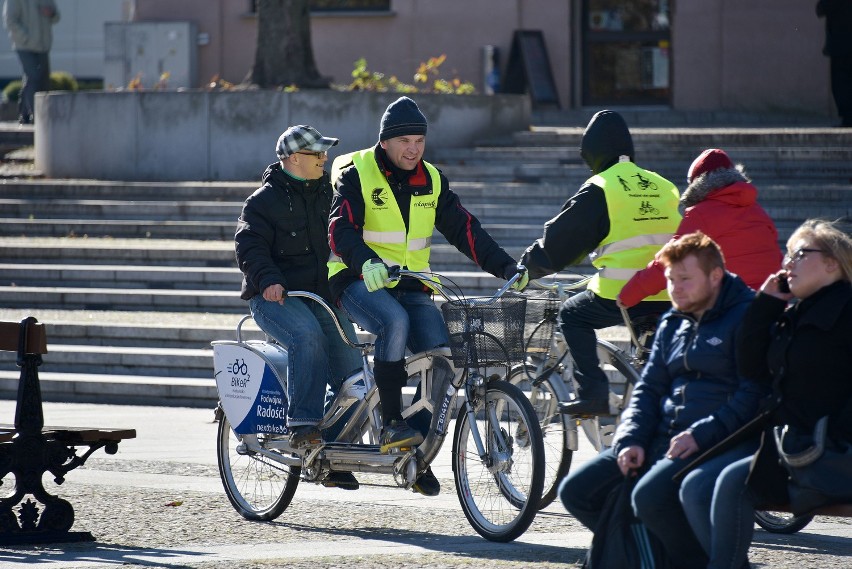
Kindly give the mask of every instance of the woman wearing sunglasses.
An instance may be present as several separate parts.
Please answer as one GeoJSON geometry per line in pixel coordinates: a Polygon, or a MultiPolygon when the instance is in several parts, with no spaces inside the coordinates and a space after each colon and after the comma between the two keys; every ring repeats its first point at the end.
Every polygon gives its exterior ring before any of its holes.
{"type": "MultiPolygon", "coordinates": [[[[756,454],[734,462],[722,472],[715,484],[709,523],[693,512],[690,522],[710,557],[710,568],[740,569],[748,566],[747,555],[752,537],[756,506],[790,503],[788,473],[780,462],[773,432],[773,426],[785,426],[802,433],[812,433],[820,418],[828,416],[826,445],[852,446],[852,285],[852,239],[833,223],[811,219],[796,229],[787,242],[787,253],[781,270],[767,279],[747,312],[737,335],[737,356],[739,372],[744,376],[770,384],[781,398],[761,436],[760,447],[756,454]]],[[[688,491],[686,479],[682,492],[688,491]]]]}

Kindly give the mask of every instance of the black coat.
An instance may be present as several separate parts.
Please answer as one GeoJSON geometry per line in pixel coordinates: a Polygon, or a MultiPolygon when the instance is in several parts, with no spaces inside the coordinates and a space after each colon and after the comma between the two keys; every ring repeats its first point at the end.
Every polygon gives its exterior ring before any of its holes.
{"type": "Polygon", "coordinates": [[[789,424],[811,433],[818,418],[829,415],[828,438],[832,440],[852,442],[852,288],[847,281],[839,281],[820,290],[786,310],[784,301],[765,294],[759,294],[746,314],[737,338],[738,366],[740,374],[768,384],[778,375],[782,401],[763,437],[763,442],[752,467],[750,484],[762,500],[771,503],[787,503],[786,474],[780,465],[771,432],[771,426],[789,424]]]}
{"type": "Polygon", "coordinates": [[[264,291],[269,285],[280,284],[287,290],[303,290],[315,293],[330,301],[327,264],[330,252],[327,238],[328,218],[332,195],[329,176],[326,172],[319,180],[301,182],[286,174],[279,163],[274,163],[267,168],[262,177],[263,185],[246,200],[238,222],[235,237],[235,248],[238,265],[244,276],[240,298],[247,300],[264,291]]]}

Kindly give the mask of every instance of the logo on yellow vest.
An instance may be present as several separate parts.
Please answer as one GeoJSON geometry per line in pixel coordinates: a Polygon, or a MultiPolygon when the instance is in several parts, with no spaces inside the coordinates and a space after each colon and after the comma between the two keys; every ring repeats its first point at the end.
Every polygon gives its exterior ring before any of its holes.
{"type": "Polygon", "coordinates": [[[378,206],[384,206],[387,198],[385,194],[384,188],[378,187],[373,189],[371,195],[371,199],[374,204],[378,206]]]}

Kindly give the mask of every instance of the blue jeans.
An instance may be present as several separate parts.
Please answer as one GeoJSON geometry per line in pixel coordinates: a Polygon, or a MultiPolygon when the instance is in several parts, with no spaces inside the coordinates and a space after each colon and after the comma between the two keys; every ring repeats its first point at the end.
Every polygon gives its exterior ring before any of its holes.
{"type": "MultiPolygon", "coordinates": [[[[287,426],[310,425],[317,424],[323,415],[327,385],[336,393],[346,376],[361,368],[362,362],[360,352],[346,345],[340,337],[332,318],[318,303],[298,298],[286,298],[283,305],[265,300],[260,294],[248,301],[254,320],[263,331],[288,350],[288,369],[287,392],[288,401],[287,426]]],[[[355,341],[356,337],[353,325],[340,310],[334,309],[349,340],[355,341]]]]}
{"type": "MultiPolygon", "coordinates": [[[[647,528],[658,537],[676,567],[686,569],[706,567],[707,559],[688,523],[678,496],[679,484],[672,480],[672,476],[687,464],[690,460],[661,458],[669,444],[669,439],[661,437],[655,440],[650,449],[646,449],[646,464],[652,464],[642,475],[633,491],[632,498],[634,512],[647,528]]],[[[624,478],[616,462],[617,457],[613,449],[609,448],[579,468],[570,472],[560,485],[559,496],[565,508],[590,530],[595,531],[600,518],[601,510],[608,495],[624,478]]]]}
{"type": "Polygon", "coordinates": [[[34,117],[34,97],[36,92],[49,90],[49,54],[45,52],[21,51],[16,51],[23,69],[22,86],[19,99],[19,117],[28,121],[34,117]]]}
{"type": "MultiPolygon", "coordinates": [[[[728,490],[721,490],[722,481],[721,474],[728,466],[745,458],[750,459],[758,447],[758,439],[743,442],[743,443],[697,467],[684,478],[681,485],[680,498],[691,527],[705,552],[712,558],[713,544],[719,531],[722,535],[729,534],[729,530],[738,525],[729,515],[731,508],[730,496],[722,495],[728,490]],[[726,504],[717,511],[716,504],[717,500],[726,504]],[[713,519],[719,515],[723,516],[721,520],[713,519]]],[[[738,565],[732,567],[741,567],[745,561],[744,556],[738,565]]],[[[733,511],[737,511],[740,507],[733,505],[733,511]]],[[[750,534],[745,542],[750,543],[750,534]]],[[[735,489],[734,494],[740,494],[735,489]]],[[[724,484],[731,484],[730,480],[724,484]]]]}
{"type": "MultiPolygon", "coordinates": [[[[384,288],[371,293],[361,280],[348,285],[341,296],[341,304],[352,320],[364,329],[376,335],[375,348],[375,361],[388,362],[398,362],[405,358],[407,347],[413,354],[450,343],[448,333],[441,312],[434,303],[431,294],[422,291],[402,290],[384,288]]],[[[425,409],[408,418],[408,424],[426,436],[431,423],[431,414],[425,409]]],[[[376,379],[381,399],[388,397],[400,398],[401,387],[389,390],[380,384],[378,373],[376,379]]],[[[417,401],[421,396],[421,387],[419,384],[412,400],[417,401]]],[[[388,402],[383,402],[384,411],[395,408],[388,402]]],[[[392,410],[385,419],[393,418],[392,410]]]]}
{"type": "Polygon", "coordinates": [[[755,507],[753,498],[746,484],[753,456],[749,455],[739,459],[723,469],[717,480],[713,496],[711,515],[712,536],[709,569],[739,569],[745,565],[754,530],[755,507]]]}
{"type": "MultiPolygon", "coordinates": [[[[607,377],[604,371],[600,369],[597,353],[595,330],[624,323],[623,317],[615,301],[600,297],[590,290],[586,290],[566,300],[560,310],[560,326],[565,340],[575,364],[575,376],[578,386],[578,396],[582,399],[608,399],[609,390],[607,377]]],[[[672,307],[669,301],[643,301],[627,310],[631,319],[654,314],[660,315],[672,307]]]]}
{"type": "Polygon", "coordinates": [[[448,333],[441,313],[429,293],[418,291],[390,289],[384,288],[371,293],[367,289],[363,281],[356,281],[347,287],[341,296],[341,305],[351,319],[364,329],[376,335],[375,350],[375,360],[387,362],[395,362],[405,358],[407,347],[413,354],[444,345],[449,343],[448,333]]]}

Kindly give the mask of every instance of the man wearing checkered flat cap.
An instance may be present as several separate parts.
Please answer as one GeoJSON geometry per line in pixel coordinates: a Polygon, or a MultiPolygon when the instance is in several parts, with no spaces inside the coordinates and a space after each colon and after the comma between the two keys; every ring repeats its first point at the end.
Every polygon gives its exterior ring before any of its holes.
{"type": "MultiPolygon", "coordinates": [[[[327,236],[332,190],[328,173],[324,171],[329,149],[338,144],[338,139],[325,137],[309,125],[296,125],[281,133],[276,145],[278,161],[268,166],[262,176],[262,185],[246,200],[238,221],[235,237],[236,258],[243,275],[241,298],[248,301],[252,314],[260,329],[288,349],[287,421],[291,445],[298,447],[319,444],[324,436],[316,427],[323,415],[327,383],[335,390],[352,371],[361,368],[360,353],[343,342],[332,319],[318,303],[306,299],[286,297],[288,289],[312,292],[331,302],[326,264],[330,252],[327,236]]],[[[331,472],[322,484],[349,489],[358,488],[358,482],[350,472],[331,472]]],[[[339,312],[339,319],[350,339],[356,341],[354,329],[346,316],[339,312]]]]}

